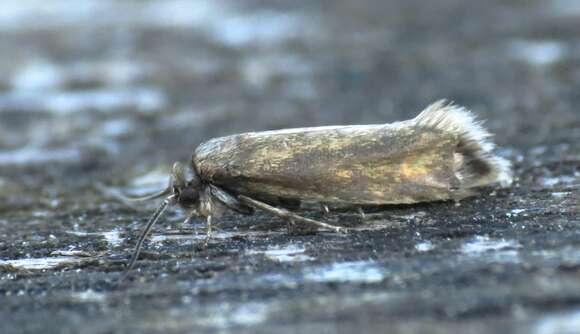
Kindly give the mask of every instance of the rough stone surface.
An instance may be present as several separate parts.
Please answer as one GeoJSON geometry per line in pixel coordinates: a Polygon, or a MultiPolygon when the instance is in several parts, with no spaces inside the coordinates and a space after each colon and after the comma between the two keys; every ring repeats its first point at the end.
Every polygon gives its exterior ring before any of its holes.
{"type": "MultiPolygon", "coordinates": [[[[49,333],[186,333],[221,332],[250,333],[338,332],[441,333],[456,332],[577,333],[580,327],[580,76],[580,45],[577,36],[580,8],[574,0],[530,1],[408,1],[163,1],[55,0],[50,7],[40,1],[26,0],[0,3],[0,333],[38,332],[49,333]],[[210,138],[243,131],[319,125],[380,123],[410,118],[430,102],[444,97],[470,107],[496,136],[500,155],[514,162],[516,179],[513,187],[457,203],[436,203],[371,209],[364,224],[351,212],[332,212],[328,221],[355,229],[349,234],[287,235],[284,223],[263,213],[248,218],[230,214],[219,221],[214,239],[203,249],[203,222],[182,226],[183,214],[172,209],[154,230],[136,270],[126,283],[116,283],[139,232],[156,203],[128,205],[117,200],[118,192],[139,195],[164,187],[172,161],[187,161],[197,144],[210,138]]],[[[318,212],[305,210],[305,216],[320,217],[318,212]]]]}

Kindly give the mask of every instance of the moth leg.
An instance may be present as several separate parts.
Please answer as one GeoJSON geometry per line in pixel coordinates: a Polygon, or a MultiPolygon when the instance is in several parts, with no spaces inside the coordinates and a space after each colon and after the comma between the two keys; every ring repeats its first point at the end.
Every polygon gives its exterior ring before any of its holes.
{"type": "Polygon", "coordinates": [[[321,202],[320,204],[321,212],[322,212],[324,216],[328,216],[330,213],[330,211],[328,205],[325,205],[327,204],[321,202]]]}
{"type": "Polygon", "coordinates": [[[220,189],[216,187],[206,187],[200,197],[199,209],[197,211],[198,214],[203,217],[206,217],[206,236],[204,241],[202,244],[202,248],[206,248],[208,245],[211,238],[212,230],[212,224],[213,216],[219,216],[221,212],[222,208],[225,204],[222,201],[221,195],[225,196],[224,200],[229,201],[229,195],[220,189]]]}
{"type": "Polygon", "coordinates": [[[206,236],[203,245],[205,247],[207,247],[211,238],[212,230],[212,215],[208,215],[206,219],[206,227],[207,225],[206,236]]]}
{"type": "MultiPolygon", "coordinates": [[[[194,253],[196,248],[195,245],[195,238],[197,234],[197,229],[195,225],[193,223],[192,225],[192,237],[194,253]]],[[[185,225],[187,225],[195,215],[196,214],[189,214],[186,218],[182,224],[185,225]]]]}
{"type": "Polygon", "coordinates": [[[186,213],[187,215],[185,219],[182,224],[182,225],[187,226],[185,225],[191,224],[192,228],[192,230],[196,231],[196,224],[193,222],[191,221],[195,218],[197,218],[200,216],[198,212],[198,211],[193,210],[186,213]]]}
{"type": "Polygon", "coordinates": [[[361,219],[361,221],[364,221],[366,217],[365,213],[362,207],[359,206],[357,210],[359,215],[361,219]]]}
{"type": "Polygon", "coordinates": [[[230,194],[224,190],[220,188],[210,184],[210,193],[213,198],[217,199],[220,203],[224,205],[228,208],[234,211],[239,213],[248,215],[253,213],[253,208],[246,205],[241,202],[234,196],[230,194]]]}
{"type": "Polygon", "coordinates": [[[245,203],[255,208],[263,210],[279,217],[283,219],[292,221],[305,223],[311,225],[336,232],[346,232],[346,228],[335,226],[315,220],[301,216],[287,210],[279,208],[274,207],[262,202],[253,199],[243,195],[239,195],[238,198],[245,203]]]}
{"type": "Polygon", "coordinates": [[[316,233],[318,229],[318,226],[313,225],[309,223],[300,222],[293,219],[287,219],[286,229],[287,229],[287,234],[296,236],[301,235],[311,235],[316,233]]]}

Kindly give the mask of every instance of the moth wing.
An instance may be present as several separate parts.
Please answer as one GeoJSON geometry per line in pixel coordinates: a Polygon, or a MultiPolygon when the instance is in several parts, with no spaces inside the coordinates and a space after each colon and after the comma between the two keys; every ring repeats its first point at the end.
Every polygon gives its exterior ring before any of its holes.
{"type": "Polygon", "coordinates": [[[471,188],[499,181],[506,174],[503,160],[491,154],[492,145],[485,141],[489,135],[475,123],[472,117],[465,110],[438,102],[429,107],[416,118],[408,121],[379,125],[341,126],[306,128],[249,133],[213,139],[199,146],[194,154],[193,163],[203,179],[237,193],[313,201],[358,204],[380,204],[409,203],[467,197],[472,193],[471,188]],[[476,134],[473,129],[483,131],[476,134]]]}
{"type": "Polygon", "coordinates": [[[339,203],[381,204],[394,203],[412,203],[425,200],[446,199],[450,197],[450,189],[458,187],[458,182],[453,173],[452,166],[454,137],[435,132],[418,132],[407,126],[374,126],[365,126],[316,129],[307,129],[295,132],[244,134],[216,139],[204,144],[195,152],[194,163],[202,178],[237,193],[243,194],[339,203]]]}

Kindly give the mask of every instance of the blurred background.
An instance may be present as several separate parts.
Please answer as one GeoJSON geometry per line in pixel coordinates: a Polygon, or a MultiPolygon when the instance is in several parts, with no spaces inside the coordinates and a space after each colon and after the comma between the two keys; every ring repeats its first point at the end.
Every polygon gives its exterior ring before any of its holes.
{"type": "MultiPolygon", "coordinates": [[[[68,248],[107,250],[107,242],[78,237],[78,231],[117,231],[100,237],[118,236],[120,227],[138,228],[149,212],[136,212],[115,201],[105,189],[139,195],[164,187],[172,161],[188,161],[196,146],[207,139],[239,132],[322,125],[383,123],[411,118],[431,102],[445,97],[474,111],[495,136],[499,154],[515,163],[516,181],[507,198],[460,208],[452,205],[433,211],[434,221],[454,223],[456,217],[472,223],[458,235],[444,234],[433,243],[457,242],[473,235],[465,230],[490,228],[472,221],[501,220],[492,236],[509,219],[540,210],[537,216],[522,218],[523,231],[532,231],[538,219],[565,225],[577,214],[580,150],[580,0],[441,0],[435,1],[413,0],[296,0],[292,1],[142,0],[4,0],[0,2],[0,256],[4,259],[47,255],[50,249],[68,248]]],[[[484,264],[478,275],[490,275],[488,282],[507,282],[504,291],[476,285],[485,281],[460,275],[441,282],[436,279],[456,271],[440,266],[432,270],[441,276],[425,276],[427,295],[412,295],[405,305],[412,305],[432,292],[429,281],[456,288],[473,281],[479,297],[472,299],[472,291],[447,305],[431,304],[436,316],[448,317],[497,308],[510,314],[496,326],[517,323],[528,305],[509,302],[528,292],[542,291],[539,283],[519,290],[484,264]]],[[[1,292],[28,291],[21,286],[56,286],[66,297],[71,284],[92,289],[107,276],[89,276],[83,278],[64,276],[57,281],[12,281],[13,276],[2,276],[1,292]]],[[[560,225],[548,229],[562,233],[539,240],[538,234],[522,237],[520,247],[565,247],[562,238],[579,234],[576,226],[569,233],[560,225]]],[[[570,291],[579,291],[575,279],[557,287],[559,297],[552,305],[578,305],[580,298],[570,299],[570,291]]],[[[394,240],[381,258],[398,261],[397,250],[411,254],[420,250],[394,240]]],[[[393,283],[396,289],[413,288],[412,273],[426,266],[419,264],[393,283]]],[[[543,268],[544,261],[565,261],[578,247],[539,260],[532,268],[543,268]]],[[[530,266],[517,265],[518,279],[526,283],[530,266]]],[[[368,319],[390,321],[382,316],[383,300],[368,319]]],[[[428,258],[427,264],[450,258],[444,251],[454,248],[445,244],[440,257],[428,258]]],[[[368,256],[368,244],[356,255],[335,255],[340,258],[368,256]]],[[[412,230],[401,234],[404,241],[418,238],[412,230]]],[[[394,308],[390,316],[415,313],[394,308]]],[[[19,310],[22,300],[11,299],[8,304],[19,310]]],[[[113,247],[120,253],[126,252],[117,238],[113,247]]],[[[188,285],[179,295],[198,291],[188,285]]],[[[37,319],[51,319],[52,313],[44,313],[37,319]]],[[[580,255],[571,260],[578,269],[580,255]]],[[[554,292],[546,290],[544,298],[552,298],[554,292]]],[[[87,318],[93,318],[93,309],[87,308],[87,318]]],[[[224,247],[240,247],[236,240],[224,247]]],[[[343,299],[325,305],[343,305],[343,299]]],[[[391,241],[379,240],[379,244],[389,246],[391,241]]],[[[27,308],[20,318],[26,324],[27,308]]],[[[178,222],[177,216],[169,215],[169,221],[178,222]]],[[[569,239],[567,245],[577,245],[577,240],[569,239]]],[[[120,321],[134,318],[132,312],[120,321]]]]}
{"type": "Polygon", "coordinates": [[[473,109],[497,136],[496,141],[507,150],[526,149],[552,143],[565,143],[580,139],[579,121],[580,45],[578,41],[580,5],[573,0],[468,2],[455,0],[425,1],[190,1],[26,0],[1,2],[0,9],[0,186],[13,191],[24,183],[38,191],[50,191],[51,187],[83,188],[94,181],[119,182],[157,168],[162,175],[174,160],[188,161],[195,146],[212,137],[245,131],[334,124],[381,123],[410,118],[436,99],[446,98],[473,109]]]}

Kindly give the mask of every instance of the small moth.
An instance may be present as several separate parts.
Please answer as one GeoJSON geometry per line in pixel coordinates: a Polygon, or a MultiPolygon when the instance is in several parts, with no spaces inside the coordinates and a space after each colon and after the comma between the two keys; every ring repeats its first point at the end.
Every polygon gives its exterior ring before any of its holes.
{"type": "Polygon", "coordinates": [[[346,229],[298,215],[283,206],[288,203],[315,202],[326,204],[370,205],[401,204],[447,200],[458,200],[477,194],[477,188],[494,184],[507,185],[511,182],[510,162],[493,154],[494,145],[489,139],[490,135],[467,110],[442,100],[432,104],[413,119],[389,124],[311,127],[239,134],[208,140],[197,147],[188,168],[178,163],[174,164],[168,187],[161,192],[141,199],[166,198],[149,220],[137,243],[134,253],[127,267],[128,272],[135,264],[147,234],[168,206],[178,204],[191,217],[205,217],[207,222],[207,239],[211,234],[212,219],[227,209],[243,214],[252,214],[256,209],[265,211],[286,220],[303,223],[338,232],[346,229]]]}

